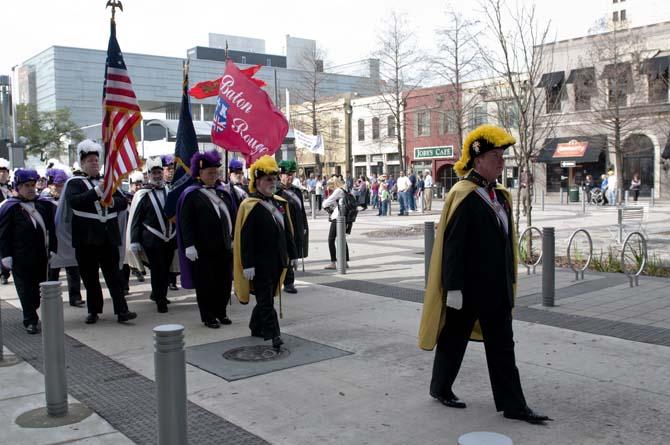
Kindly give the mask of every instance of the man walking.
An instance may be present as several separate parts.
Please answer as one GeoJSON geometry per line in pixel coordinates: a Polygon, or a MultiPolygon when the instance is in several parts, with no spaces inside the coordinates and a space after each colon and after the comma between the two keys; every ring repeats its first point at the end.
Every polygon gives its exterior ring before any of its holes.
{"type": "Polygon", "coordinates": [[[396,187],[398,192],[398,199],[400,208],[398,216],[404,216],[408,215],[410,209],[408,207],[408,199],[407,195],[411,185],[409,179],[405,176],[405,172],[401,171],[398,178],[396,183],[396,187]]]}
{"type": "Polygon", "coordinates": [[[483,339],[496,409],[503,412],[504,417],[534,423],[541,423],[551,419],[532,410],[526,404],[515,359],[512,326],[512,313],[517,269],[510,193],[496,182],[504,166],[503,151],[515,143],[515,139],[501,128],[485,124],[472,131],[465,140],[460,160],[453,166],[459,176],[465,178],[454,185],[446,198],[433,250],[419,334],[419,347],[430,351],[437,345],[429,394],[445,405],[456,408],[467,407],[453,392],[452,387],[458,373],[469,339],[483,339]],[[476,320],[481,328],[481,332],[473,331],[476,320]]]}
{"type": "Polygon", "coordinates": [[[425,211],[430,211],[432,206],[432,197],[433,179],[430,170],[425,170],[424,181],[424,192],[423,196],[424,208],[425,211]]]}

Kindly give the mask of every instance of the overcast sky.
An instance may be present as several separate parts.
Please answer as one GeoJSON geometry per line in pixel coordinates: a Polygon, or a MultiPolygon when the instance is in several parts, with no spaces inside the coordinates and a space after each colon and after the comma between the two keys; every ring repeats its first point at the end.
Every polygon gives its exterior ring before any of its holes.
{"type": "MultiPolygon", "coordinates": [[[[314,39],[328,52],[327,65],[338,65],[366,58],[375,47],[375,37],[382,21],[392,9],[406,14],[416,30],[420,45],[428,50],[434,45],[434,32],[444,21],[445,0],[383,0],[283,1],[249,0],[245,1],[217,0],[121,0],[126,11],[117,13],[117,35],[123,52],[184,57],[188,48],[208,45],[208,32],[237,35],[265,39],[267,53],[284,54],[285,35],[314,39]]],[[[109,33],[109,11],[104,8],[106,0],[2,0],[2,24],[0,30],[0,74],[10,74],[11,68],[53,45],[106,49],[109,33]]],[[[594,22],[608,12],[609,0],[535,0],[540,20],[551,20],[554,25],[554,34],[560,39],[584,35],[594,22]]],[[[461,0],[453,2],[470,13],[477,1],[461,0]]],[[[642,2],[656,0],[628,0],[642,2]]]]}

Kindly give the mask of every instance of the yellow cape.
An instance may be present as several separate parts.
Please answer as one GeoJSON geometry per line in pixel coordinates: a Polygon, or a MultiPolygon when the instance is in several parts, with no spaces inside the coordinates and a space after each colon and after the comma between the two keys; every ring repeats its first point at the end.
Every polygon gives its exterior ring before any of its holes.
{"type": "MultiPolygon", "coordinates": [[[[445,295],[442,285],[442,250],[445,231],[455,211],[464,199],[477,188],[476,184],[468,180],[461,180],[452,187],[446,198],[437,229],[429,267],[428,283],[425,290],[422,316],[420,325],[418,346],[425,350],[431,350],[435,347],[440,333],[446,322],[446,314],[445,295]]],[[[516,275],[518,261],[516,245],[516,236],[512,219],[509,226],[512,231],[512,237],[514,256],[514,270],[516,275]]],[[[478,320],[471,333],[471,340],[483,340],[478,320]]],[[[511,194],[499,184],[496,188],[501,191],[511,207],[512,201],[511,194]]],[[[516,285],[513,290],[516,292],[516,285]]]]}
{"type": "MultiPolygon", "coordinates": [[[[241,260],[241,235],[242,227],[255,205],[261,201],[259,198],[248,197],[243,201],[238,209],[235,226],[233,250],[234,258],[234,288],[239,302],[243,304],[248,304],[249,300],[251,283],[243,276],[243,268],[241,260]]],[[[281,197],[275,195],[272,197],[283,205],[289,221],[289,228],[293,234],[293,228],[292,223],[288,209],[288,203],[281,197]]],[[[275,296],[279,295],[284,279],[286,272],[284,268],[275,292],[275,296]]]]}

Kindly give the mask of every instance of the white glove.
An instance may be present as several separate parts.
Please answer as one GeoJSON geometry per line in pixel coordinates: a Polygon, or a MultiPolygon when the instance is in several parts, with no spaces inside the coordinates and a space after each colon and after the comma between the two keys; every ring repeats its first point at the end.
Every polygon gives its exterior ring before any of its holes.
{"type": "Polygon", "coordinates": [[[250,267],[252,268],[243,269],[243,275],[245,278],[246,279],[250,281],[255,277],[255,267],[250,267]]]}
{"type": "Polygon", "coordinates": [[[462,290],[447,290],[446,306],[458,310],[462,309],[463,301],[462,290]]]}
{"type": "Polygon", "coordinates": [[[298,268],[299,263],[299,259],[295,259],[291,260],[291,265],[294,270],[297,270],[298,268]]]}
{"type": "Polygon", "coordinates": [[[6,269],[12,269],[13,260],[12,257],[4,257],[6,258],[2,258],[1,261],[2,267],[4,267],[6,269]]]}
{"type": "Polygon", "coordinates": [[[54,258],[57,254],[56,252],[50,252],[49,255],[49,259],[50,259],[54,258]]]}
{"type": "Polygon", "coordinates": [[[131,252],[132,252],[135,254],[137,254],[142,251],[142,247],[140,243],[131,243],[130,248],[131,252]]]}
{"type": "Polygon", "coordinates": [[[185,255],[189,260],[195,262],[198,258],[198,254],[196,249],[195,246],[190,246],[185,249],[185,255]]]}

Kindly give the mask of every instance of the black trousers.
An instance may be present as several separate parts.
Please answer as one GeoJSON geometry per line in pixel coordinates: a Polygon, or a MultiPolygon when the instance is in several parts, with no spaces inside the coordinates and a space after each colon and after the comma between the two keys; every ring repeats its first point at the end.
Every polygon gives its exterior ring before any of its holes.
{"type": "Polygon", "coordinates": [[[0,276],[4,277],[7,279],[9,279],[11,271],[10,270],[3,267],[0,267],[0,276]]]}
{"type": "Polygon", "coordinates": [[[294,284],[295,280],[295,273],[293,268],[291,264],[289,264],[284,280],[283,284],[285,285],[290,284],[294,284]]]}
{"type": "Polygon", "coordinates": [[[47,265],[46,258],[35,259],[29,264],[14,263],[13,273],[15,287],[22,307],[23,315],[23,325],[26,326],[38,323],[39,317],[36,310],[40,307],[40,291],[39,284],[47,279],[47,273],[46,269],[47,265]]]}
{"type": "MultiPolygon", "coordinates": [[[[337,226],[337,221],[331,221],[328,237],[328,243],[330,255],[331,262],[335,263],[337,259],[336,254],[336,248],[337,226]]],[[[348,243],[346,243],[346,261],[349,261],[349,254],[348,243]]]]}
{"type": "Polygon", "coordinates": [[[174,246],[170,243],[163,243],[157,247],[142,246],[145,252],[149,261],[149,265],[151,273],[150,276],[153,300],[159,305],[167,305],[167,295],[169,280],[169,271],[172,261],[172,256],[174,252],[174,246]]]}
{"type": "MultiPolygon", "coordinates": [[[[82,300],[81,293],[81,286],[79,270],[77,266],[65,267],[68,287],[69,302],[72,303],[82,300]]],[[[59,279],[61,268],[49,268],[48,281],[59,281],[59,279]]]]}
{"type": "Polygon", "coordinates": [[[274,294],[281,277],[282,269],[275,271],[262,271],[256,275],[252,281],[254,292],[256,299],[256,305],[253,309],[249,325],[252,335],[257,336],[261,336],[266,340],[272,339],[273,337],[280,336],[280,328],[277,313],[274,307],[274,294]]]}
{"type": "Polygon", "coordinates": [[[193,264],[193,277],[195,284],[196,298],[202,322],[214,321],[226,317],[227,305],[230,300],[232,285],[232,252],[220,251],[203,253],[198,252],[199,257],[193,264]]]}
{"type": "Polygon", "coordinates": [[[459,371],[474,323],[478,318],[482,331],[489,374],[497,411],[519,410],[525,407],[526,403],[521,386],[519,374],[515,361],[511,311],[507,309],[498,312],[478,311],[464,307],[461,311],[447,307],[446,319],[448,320],[438,339],[433,369],[430,391],[432,395],[448,395],[459,371]]]}
{"type": "Polygon", "coordinates": [[[106,284],[112,298],[114,311],[117,315],[128,311],[127,303],[123,294],[123,279],[119,264],[119,246],[107,245],[101,246],[88,246],[75,248],[75,254],[79,267],[79,271],[87,293],[86,300],[89,314],[98,314],[103,312],[103,298],[98,269],[101,269],[106,284]]]}

